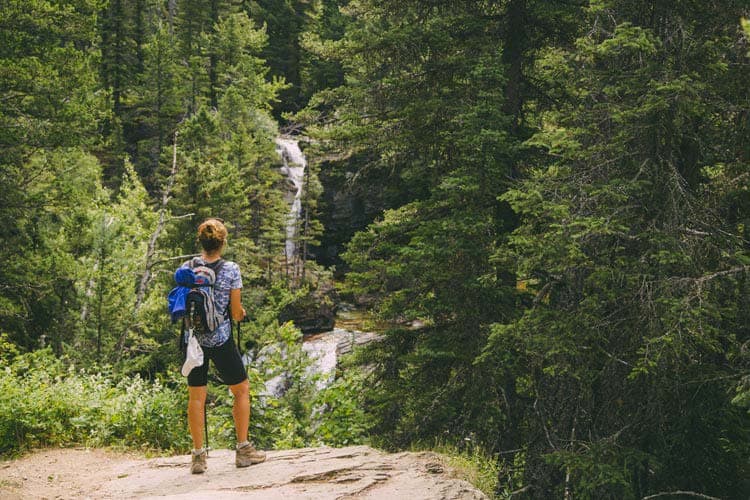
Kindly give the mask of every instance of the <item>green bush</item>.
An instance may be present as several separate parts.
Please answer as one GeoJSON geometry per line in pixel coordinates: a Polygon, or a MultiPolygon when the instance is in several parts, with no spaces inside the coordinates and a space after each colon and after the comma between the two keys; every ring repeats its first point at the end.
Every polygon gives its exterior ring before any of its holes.
{"type": "Polygon", "coordinates": [[[473,444],[471,440],[455,443],[443,440],[436,440],[431,443],[415,443],[412,447],[412,451],[427,451],[438,453],[440,460],[455,470],[459,478],[466,480],[482,491],[490,498],[511,498],[506,492],[498,492],[499,481],[501,464],[497,456],[493,456],[480,446],[473,444]]]}
{"type": "Polygon", "coordinates": [[[316,412],[313,418],[314,436],[317,443],[332,446],[347,446],[362,443],[366,441],[369,431],[374,422],[372,416],[365,412],[363,399],[366,389],[365,378],[361,371],[355,369],[351,369],[338,379],[334,383],[317,394],[314,404],[316,412]]]}
{"type": "Polygon", "coordinates": [[[168,450],[187,449],[189,445],[185,418],[186,392],[169,381],[146,381],[137,376],[120,377],[106,373],[91,373],[57,359],[49,349],[17,356],[0,374],[0,453],[8,454],[39,446],[67,446],[75,444],[168,450]]]}
{"type": "MultiPolygon", "coordinates": [[[[174,368],[158,380],[147,380],[137,375],[124,375],[107,367],[82,369],[46,349],[8,358],[7,367],[0,371],[0,455],[13,454],[33,447],[82,445],[89,446],[110,446],[165,451],[185,451],[192,447],[186,420],[187,393],[185,381],[174,368]]],[[[310,361],[302,351],[300,332],[288,323],[266,325],[263,340],[285,346],[284,355],[274,354],[272,362],[272,373],[289,373],[290,386],[282,397],[253,397],[250,436],[261,448],[276,449],[323,445],[342,446],[365,442],[371,423],[363,408],[364,381],[355,367],[349,369],[331,386],[319,392],[315,388],[316,379],[305,374],[310,361]]],[[[225,386],[210,383],[207,404],[209,443],[214,448],[234,446],[235,434],[232,416],[233,397],[225,386]]],[[[251,368],[249,372],[252,394],[264,393],[263,376],[251,368]]]]}

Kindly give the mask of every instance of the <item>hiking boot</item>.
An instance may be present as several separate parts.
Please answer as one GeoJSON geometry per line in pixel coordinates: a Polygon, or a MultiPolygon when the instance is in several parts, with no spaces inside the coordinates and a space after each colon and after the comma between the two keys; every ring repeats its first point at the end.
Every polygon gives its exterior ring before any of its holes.
{"type": "Polygon", "coordinates": [[[236,467],[245,467],[266,461],[266,452],[257,450],[252,444],[248,443],[237,447],[236,453],[236,467]]]}
{"type": "Polygon", "coordinates": [[[204,447],[200,452],[196,453],[195,451],[192,452],[192,456],[191,471],[192,474],[199,474],[204,473],[207,469],[207,451],[204,447]]]}

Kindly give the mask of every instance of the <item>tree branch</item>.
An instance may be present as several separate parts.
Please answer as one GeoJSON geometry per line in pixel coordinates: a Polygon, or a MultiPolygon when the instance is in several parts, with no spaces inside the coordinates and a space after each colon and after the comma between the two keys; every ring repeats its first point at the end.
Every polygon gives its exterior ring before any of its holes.
{"type": "Polygon", "coordinates": [[[532,488],[532,485],[526,485],[526,486],[511,492],[508,495],[511,497],[525,492],[532,488]]]}
{"type": "Polygon", "coordinates": [[[189,254],[185,255],[182,255],[173,257],[169,257],[155,261],[152,263],[152,267],[157,266],[155,265],[159,264],[176,260],[185,260],[200,256],[202,254],[189,254]]]}
{"type": "Polygon", "coordinates": [[[690,496],[707,500],[722,500],[719,498],[699,493],[688,491],[674,491],[672,492],[661,492],[656,494],[643,497],[641,500],[649,500],[655,498],[666,496],[678,496],[676,495],[690,496]]]}
{"type": "MultiPolygon", "coordinates": [[[[173,145],[173,160],[170,175],[165,186],[162,197],[158,223],[149,240],[145,258],[144,269],[138,288],[133,311],[133,319],[135,319],[145,297],[146,292],[149,285],[152,280],[152,274],[151,269],[156,251],[157,241],[164,228],[167,214],[167,207],[176,176],[177,168],[177,140],[178,132],[175,130],[173,145]]],[[[121,358],[124,350],[125,341],[129,328],[127,328],[120,334],[117,351],[121,358]]]]}
{"type": "Polygon", "coordinates": [[[149,241],[146,256],[144,269],[139,286],[134,307],[134,313],[138,311],[145,297],[146,292],[152,278],[151,267],[156,251],[157,240],[164,228],[166,219],[167,207],[175,180],[177,168],[177,132],[175,132],[173,146],[173,159],[171,171],[167,183],[163,192],[161,206],[159,212],[159,221],[149,241]]]}

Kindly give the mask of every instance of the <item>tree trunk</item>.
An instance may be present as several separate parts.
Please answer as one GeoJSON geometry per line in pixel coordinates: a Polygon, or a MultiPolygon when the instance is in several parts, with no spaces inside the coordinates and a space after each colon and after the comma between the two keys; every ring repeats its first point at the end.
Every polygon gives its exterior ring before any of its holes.
{"type": "Polygon", "coordinates": [[[523,93],[522,89],[523,79],[523,60],[527,34],[525,29],[526,17],[526,0],[510,0],[507,10],[507,24],[505,28],[505,48],[503,52],[503,61],[507,64],[506,71],[507,76],[506,97],[503,111],[513,117],[511,125],[511,132],[515,135],[521,122],[523,101],[523,93]]]}
{"type": "Polygon", "coordinates": [[[162,199],[157,226],[150,238],[146,253],[144,270],[139,285],[134,308],[134,313],[137,313],[145,297],[146,292],[152,278],[151,270],[156,252],[157,241],[165,226],[167,210],[167,205],[171,197],[171,193],[175,180],[177,168],[177,131],[174,135],[173,152],[173,161],[171,171],[162,195],[162,199]]]}
{"type": "MultiPolygon", "coordinates": [[[[144,270],[139,285],[136,296],[133,312],[133,320],[136,317],[145,297],[146,292],[153,276],[151,270],[154,264],[154,258],[156,254],[157,242],[165,226],[167,211],[167,205],[171,197],[171,193],[175,180],[177,169],[177,138],[178,134],[176,131],[174,135],[173,152],[173,161],[171,171],[162,195],[161,207],[159,211],[159,219],[156,227],[149,241],[145,258],[144,270]]],[[[117,351],[121,358],[128,329],[122,332],[118,341],[117,351]]]]}

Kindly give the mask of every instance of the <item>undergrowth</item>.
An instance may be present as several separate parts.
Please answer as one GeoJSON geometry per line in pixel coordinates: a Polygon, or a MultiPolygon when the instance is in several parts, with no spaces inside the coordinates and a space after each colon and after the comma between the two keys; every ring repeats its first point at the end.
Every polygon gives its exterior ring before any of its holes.
{"type": "Polygon", "coordinates": [[[500,468],[497,457],[493,456],[480,447],[474,445],[469,442],[462,446],[442,441],[438,441],[430,444],[418,444],[412,447],[414,451],[431,451],[437,453],[443,457],[447,465],[456,471],[460,479],[464,479],[486,494],[490,498],[496,498],[498,485],[500,468]]]}
{"type": "MultiPolygon", "coordinates": [[[[122,375],[108,367],[80,367],[56,356],[48,349],[5,357],[6,366],[0,370],[0,456],[10,457],[32,448],[80,446],[135,449],[150,453],[184,453],[192,447],[186,419],[187,395],[185,380],[179,375],[177,366],[153,380],[146,380],[137,375],[122,375]]],[[[362,377],[347,373],[322,391],[314,390],[314,381],[296,377],[283,397],[253,397],[250,436],[262,449],[279,449],[321,445],[340,446],[364,443],[370,422],[359,403],[363,387],[362,377]]],[[[209,394],[207,402],[208,444],[214,448],[233,448],[235,441],[232,408],[233,398],[226,387],[209,382],[209,394]]],[[[263,392],[262,380],[252,368],[250,374],[252,394],[263,392]]],[[[302,365],[296,368],[287,366],[279,368],[294,371],[305,369],[302,365]]]]}
{"type": "Polygon", "coordinates": [[[94,373],[59,359],[46,349],[17,356],[0,373],[0,455],[12,455],[30,448],[41,447],[82,445],[95,447],[108,446],[147,450],[175,451],[188,449],[189,444],[185,422],[186,392],[176,381],[165,378],[149,381],[137,376],[119,376],[105,368],[94,373]]]}

